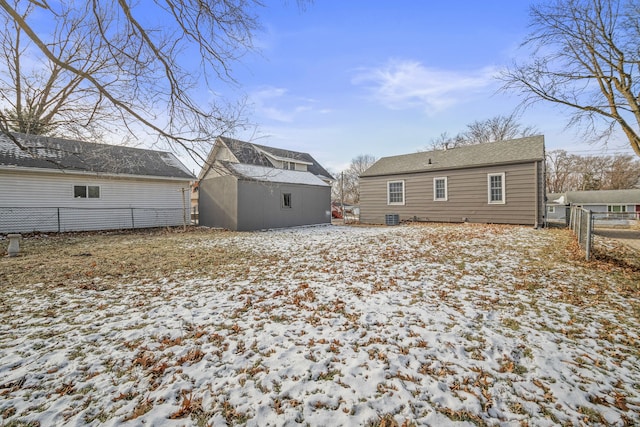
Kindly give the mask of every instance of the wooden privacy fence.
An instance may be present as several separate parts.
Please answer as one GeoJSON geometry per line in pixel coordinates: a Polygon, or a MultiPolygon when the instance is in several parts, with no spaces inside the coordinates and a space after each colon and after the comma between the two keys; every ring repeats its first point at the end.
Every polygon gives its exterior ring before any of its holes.
{"type": "Polygon", "coordinates": [[[592,211],[576,206],[572,206],[570,216],[569,226],[576,236],[580,246],[585,252],[586,260],[590,260],[593,239],[594,219],[592,211]]]}

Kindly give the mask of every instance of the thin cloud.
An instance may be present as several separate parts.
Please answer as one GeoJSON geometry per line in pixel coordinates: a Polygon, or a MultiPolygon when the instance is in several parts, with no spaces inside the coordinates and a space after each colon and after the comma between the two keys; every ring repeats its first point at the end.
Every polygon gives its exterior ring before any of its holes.
{"type": "Polygon", "coordinates": [[[253,103],[256,113],[267,119],[285,123],[291,123],[300,114],[314,110],[313,104],[317,101],[311,99],[307,99],[288,95],[288,90],[284,88],[272,87],[266,87],[253,92],[250,96],[251,102],[253,103]]]}
{"type": "Polygon", "coordinates": [[[293,119],[293,113],[281,109],[274,106],[287,92],[285,88],[266,87],[254,92],[250,96],[251,101],[253,104],[256,112],[268,119],[283,122],[291,122],[293,119]]]}
{"type": "Polygon", "coordinates": [[[382,67],[378,68],[362,69],[352,80],[352,84],[365,86],[370,90],[373,98],[378,102],[391,109],[402,109],[421,108],[429,113],[433,113],[445,110],[463,102],[469,98],[469,94],[479,92],[495,83],[496,70],[492,68],[486,68],[471,72],[464,72],[445,70],[427,67],[417,61],[403,60],[405,61],[392,60],[382,67]]]}

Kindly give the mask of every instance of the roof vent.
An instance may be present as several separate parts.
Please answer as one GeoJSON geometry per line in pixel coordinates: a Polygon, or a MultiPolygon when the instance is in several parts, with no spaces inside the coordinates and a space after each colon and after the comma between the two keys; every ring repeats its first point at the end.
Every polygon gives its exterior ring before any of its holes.
{"type": "Polygon", "coordinates": [[[431,165],[432,163],[432,161],[430,157],[428,160],[428,164],[431,165]]]}

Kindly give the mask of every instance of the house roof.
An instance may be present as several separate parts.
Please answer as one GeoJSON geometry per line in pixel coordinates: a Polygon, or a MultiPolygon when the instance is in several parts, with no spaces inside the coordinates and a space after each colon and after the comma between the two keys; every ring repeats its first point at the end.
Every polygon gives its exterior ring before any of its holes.
{"type": "Polygon", "coordinates": [[[60,138],[21,134],[14,134],[20,144],[26,147],[26,151],[21,149],[6,135],[0,133],[0,167],[16,167],[36,169],[124,175],[149,176],[167,178],[181,178],[191,180],[195,178],[176,156],[171,153],[160,151],[104,144],[100,144],[60,138]]]}
{"type": "Polygon", "coordinates": [[[228,168],[231,173],[240,178],[265,182],[309,185],[322,186],[330,186],[325,182],[311,172],[287,170],[255,165],[251,165],[239,163],[224,162],[224,165],[228,168]]]}
{"type": "Polygon", "coordinates": [[[362,174],[361,177],[401,174],[419,172],[487,166],[498,164],[520,163],[530,161],[543,161],[545,157],[544,150],[544,136],[537,136],[466,146],[444,150],[436,150],[381,158],[362,174]]]}
{"type": "Polygon", "coordinates": [[[546,197],[547,203],[548,204],[556,204],[563,205],[565,204],[565,200],[566,198],[565,193],[547,193],[546,197]]]}
{"type": "Polygon", "coordinates": [[[587,205],[610,204],[628,204],[630,205],[635,204],[640,205],[640,189],[626,189],[624,190],[604,190],[582,191],[574,191],[558,194],[554,194],[555,198],[551,198],[552,195],[548,195],[548,200],[554,202],[559,199],[558,203],[587,205]]]}
{"type": "Polygon", "coordinates": [[[332,175],[317,162],[310,154],[256,144],[226,137],[219,137],[239,161],[241,163],[259,166],[274,167],[268,158],[269,156],[278,160],[287,160],[296,161],[300,163],[307,164],[307,171],[317,176],[333,180],[332,175]]]}

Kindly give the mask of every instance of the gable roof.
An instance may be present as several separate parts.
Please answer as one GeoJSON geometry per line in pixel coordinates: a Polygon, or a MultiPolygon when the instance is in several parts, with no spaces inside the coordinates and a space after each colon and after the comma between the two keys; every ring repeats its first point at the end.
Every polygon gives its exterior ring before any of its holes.
{"type": "Polygon", "coordinates": [[[240,163],[259,166],[270,167],[274,167],[268,158],[270,156],[278,160],[291,161],[296,161],[300,163],[307,164],[307,171],[317,176],[333,180],[332,175],[317,162],[310,154],[256,144],[226,137],[220,137],[220,138],[237,159],[240,163]]]}
{"type": "Polygon", "coordinates": [[[640,204],[640,189],[626,189],[622,190],[602,190],[580,191],[571,191],[553,196],[559,196],[553,199],[548,195],[548,200],[563,204],[597,205],[598,204],[640,204]]]}
{"type": "Polygon", "coordinates": [[[460,147],[451,149],[429,151],[381,158],[363,173],[361,177],[399,174],[486,166],[501,164],[520,163],[530,161],[544,161],[545,157],[544,150],[544,136],[536,136],[460,147]]]}
{"type": "Polygon", "coordinates": [[[176,156],[171,153],[160,151],[104,144],[100,144],[60,138],[21,134],[15,133],[17,139],[28,151],[21,150],[7,135],[0,134],[0,168],[15,167],[49,170],[81,172],[95,174],[107,174],[128,175],[186,179],[191,180],[195,178],[176,156]]]}

